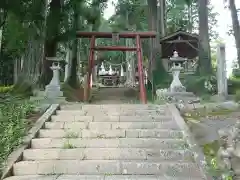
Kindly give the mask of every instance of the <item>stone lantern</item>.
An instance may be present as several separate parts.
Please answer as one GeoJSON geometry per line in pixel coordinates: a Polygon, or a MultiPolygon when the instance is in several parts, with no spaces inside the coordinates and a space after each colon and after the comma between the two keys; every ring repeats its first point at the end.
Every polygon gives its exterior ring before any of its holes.
{"type": "Polygon", "coordinates": [[[61,66],[60,68],[60,63],[62,60],[56,57],[47,57],[46,59],[50,61],[53,61],[52,66],[50,68],[53,72],[53,76],[51,81],[50,82],[45,88],[45,97],[48,99],[55,99],[63,96],[63,92],[61,91],[60,82],[60,72],[61,66]]]}
{"type": "Polygon", "coordinates": [[[179,57],[178,52],[176,51],[174,51],[174,53],[172,57],[170,59],[172,67],[171,67],[170,71],[172,71],[173,79],[171,84],[170,87],[169,91],[173,93],[176,92],[186,92],[186,89],[182,84],[179,78],[180,73],[183,68],[182,66],[185,61],[187,61],[187,59],[185,58],[179,57]]]}

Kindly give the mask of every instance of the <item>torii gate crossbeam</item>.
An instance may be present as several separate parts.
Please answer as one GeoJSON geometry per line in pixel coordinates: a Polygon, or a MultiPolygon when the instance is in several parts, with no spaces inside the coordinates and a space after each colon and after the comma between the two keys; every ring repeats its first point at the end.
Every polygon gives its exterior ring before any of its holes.
{"type": "Polygon", "coordinates": [[[155,38],[156,36],[156,32],[123,32],[119,33],[103,32],[77,32],[76,34],[78,38],[90,38],[90,50],[88,62],[89,65],[88,70],[87,80],[88,84],[87,94],[86,97],[89,98],[91,86],[90,85],[90,81],[92,73],[92,69],[94,66],[94,52],[97,51],[136,51],[137,55],[138,63],[139,85],[140,85],[140,99],[143,104],[147,104],[146,90],[144,84],[143,62],[142,47],[141,42],[141,38],[155,38]],[[113,34],[117,34],[118,38],[131,38],[136,40],[136,47],[116,46],[95,46],[95,40],[98,38],[113,38],[113,34]]]}

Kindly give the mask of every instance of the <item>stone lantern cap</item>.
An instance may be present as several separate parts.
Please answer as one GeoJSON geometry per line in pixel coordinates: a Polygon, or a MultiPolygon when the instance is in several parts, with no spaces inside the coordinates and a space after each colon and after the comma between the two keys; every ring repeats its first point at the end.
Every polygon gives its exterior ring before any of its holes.
{"type": "Polygon", "coordinates": [[[53,63],[51,64],[57,65],[55,64],[60,64],[64,66],[68,63],[62,58],[60,57],[46,57],[47,62],[48,61],[52,61],[53,63]]]}
{"type": "Polygon", "coordinates": [[[46,57],[46,60],[52,61],[59,62],[63,61],[63,59],[59,57],[46,57]]]}
{"type": "Polygon", "coordinates": [[[170,57],[170,61],[173,62],[182,62],[187,61],[187,58],[185,58],[179,57],[179,55],[177,51],[174,51],[173,55],[174,56],[170,57]]]}

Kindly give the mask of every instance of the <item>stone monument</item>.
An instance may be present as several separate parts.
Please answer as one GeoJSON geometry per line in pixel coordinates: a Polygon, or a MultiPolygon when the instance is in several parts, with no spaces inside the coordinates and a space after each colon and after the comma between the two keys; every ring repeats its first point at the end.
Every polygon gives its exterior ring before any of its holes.
{"type": "Polygon", "coordinates": [[[217,65],[218,63],[217,70],[217,83],[218,97],[222,100],[226,100],[228,95],[227,79],[226,64],[225,46],[224,44],[220,44],[218,45],[217,56],[217,65]]]}
{"type": "Polygon", "coordinates": [[[182,66],[183,62],[184,62],[188,59],[180,57],[179,56],[177,50],[176,52],[175,50],[173,55],[170,59],[171,63],[172,63],[172,67],[170,71],[172,71],[173,79],[171,84],[170,87],[169,91],[173,93],[176,92],[186,92],[186,89],[182,84],[179,78],[180,73],[183,68],[182,66]]]}
{"type": "Polygon", "coordinates": [[[58,98],[63,96],[63,92],[61,91],[60,82],[59,72],[61,68],[59,63],[60,63],[61,60],[59,58],[53,57],[47,57],[47,60],[52,61],[53,61],[52,66],[50,68],[53,72],[53,76],[51,81],[50,82],[45,88],[45,97],[50,100],[54,100],[58,98]]]}

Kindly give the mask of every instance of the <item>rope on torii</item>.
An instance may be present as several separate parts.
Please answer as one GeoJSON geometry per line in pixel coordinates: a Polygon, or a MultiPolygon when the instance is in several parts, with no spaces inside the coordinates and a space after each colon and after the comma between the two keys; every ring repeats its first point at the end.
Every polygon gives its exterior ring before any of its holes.
{"type": "Polygon", "coordinates": [[[123,77],[124,76],[124,72],[122,64],[121,67],[120,76],[123,77]]]}
{"type": "Polygon", "coordinates": [[[124,64],[128,62],[117,63],[119,64],[115,63],[112,63],[108,61],[104,61],[105,63],[113,66],[119,66],[124,64]]]}
{"type": "Polygon", "coordinates": [[[114,73],[113,69],[112,71],[112,66],[110,65],[108,73],[110,74],[108,75],[113,75],[114,73]]]}
{"type": "Polygon", "coordinates": [[[100,68],[99,75],[104,75],[108,73],[105,68],[103,63],[102,63],[100,68]]]}
{"type": "Polygon", "coordinates": [[[99,73],[99,75],[103,75],[107,74],[112,75],[116,72],[112,69],[112,66],[119,66],[121,67],[120,72],[120,76],[122,77],[124,76],[124,72],[123,65],[128,62],[123,62],[118,64],[107,62],[109,61],[105,61],[103,62],[102,62],[99,73]],[[109,65],[109,71],[106,71],[104,64],[105,63],[109,65]]]}

